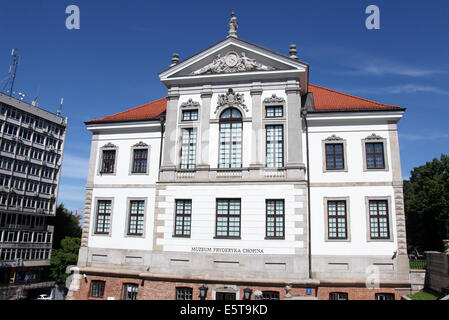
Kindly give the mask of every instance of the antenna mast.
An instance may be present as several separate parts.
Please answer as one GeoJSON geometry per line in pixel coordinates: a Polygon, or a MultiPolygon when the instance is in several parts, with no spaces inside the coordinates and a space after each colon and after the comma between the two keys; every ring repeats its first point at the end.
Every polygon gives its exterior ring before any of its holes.
{"type": "Polygon", "coordinates": [[[63,103],[63,98],[61,98],[60,105],[60,106],[57,111],[57,115],[60,116],[61,114],[63,103]]]}
{"type": "Polygon", "coordinates": [[[8,84],[10,89],[6,91],[7,95],[9,92],[9,96],[12,96],[13,92],[14,84],[16,76],[17,68],[18,68],[19,60],[18,49],[14,48],[13,50],[12,48],[11,56],[13,57],[13,61],[10,67],[9,72],[9,76],[8,80],[7,80],[3,90],[8,89],[8,84]]]}

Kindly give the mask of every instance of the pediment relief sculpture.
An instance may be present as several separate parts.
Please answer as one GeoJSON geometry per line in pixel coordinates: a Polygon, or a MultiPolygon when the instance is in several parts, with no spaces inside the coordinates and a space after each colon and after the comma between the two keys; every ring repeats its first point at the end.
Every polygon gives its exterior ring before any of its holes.
{"type": "Polygon", "coordinates": [[[197,70],[192,72],[191,75],[211,74],[230,73],[242,72],[253,71],[264,71],[275,70],[274,67],[264,65],[246,56],[245,52],[241,52],[240,56],[236,51],[229,51],[226,55],[222,57],[219,53],[213,61],[213,62],[197,70]]]}

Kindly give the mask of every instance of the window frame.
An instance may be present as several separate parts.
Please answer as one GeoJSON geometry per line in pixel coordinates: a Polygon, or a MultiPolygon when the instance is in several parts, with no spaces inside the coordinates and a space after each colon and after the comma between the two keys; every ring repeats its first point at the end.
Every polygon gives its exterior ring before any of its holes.
{"type": "Polygon", "coordinates": [[[174,218],[174,224],[173,237],[189,238],[191,237],[192,225],[192,214],[193,208],[192,199],[175,199],[174,218]],[[188,234],[184,234],[184,223],[186,215],[190,217],[190,223],[189,232],[188,234]],[[178,216],[182,216],[182,234],[178,234],[177,231],[177,220],[178,216]],[[186,201],[190,201],[190,214],[186,214],[185,211],[185,207],[186,201]],[[178,214],[178,202],[182,202],[181,201],[183,202],[183,209],[182,214],[178,214]]]}
{"type": "Polygon", "coordinates": [[[345,300],[349,300],[349,294],[346,292],[330,292],[329,295],[329,300],[345,300]],[[341,299],[340,296],[341,295],[343,295],[344,299],[341,299]],[[335,296],[337,299],[331,297],[335,296]]]}
{"type": "MultiPolygon", "coordinates": [[[[89,292],[89,298],[103,299],[105,294],[105,289],[106,281],[100,280],[91,280],[89,292]],[[98,285],[99,285],[102,284],[102,287],[100,291],[99,289],[99,293],[101,290],[101,296],[97,296],[93,295],[94,284],[95,286],[98,285]]],[[[98,288],[97,289],[98,291],[98,288]]]]}
{"type": "Polygon", "coordinates": [[[193,300],[193,288],[189,287],[175,287],[175,300],[187,300],[185,301],[193,300]],[[185,296],[186,296],[186,292],[180,292],[183,291],[189,291],[190,297],[190,299],[186,299],[185,296]],[[184,299],[180,299],[180,295],[183,295],[181,296],[185,298],[184,299]],[[179,292],[180,294],[177,293],[179,292]]]}
{"type": "Polygon", "coordinates": [[[366,172],[385,171],[389,171],[387,146],[388,146],[386,137],[385,139],[373,133],[371,136],[369,136],[364,139],[362,139],[362,144],[363,166],[363,171],[366,172]],[[368,168],[367,161],[368,159],[366,149],[366,144],[370,144],[371,143],[382,143],[383,157],[384,167],[382,168],[368,168]]]}
{"type": "Polygon", "coordinates": [[[100,197],[96,198],[95,199],[95,205],[94,209],[95,217],[94,223],[92,229],[92,235],[95,236],[111,236],[112,230],[112,223],[114,207],[114,198],[100,197]],[[111,203],[111,211],[109,215],[109,228],[108,232],[97,232],[98,228],[98,220],[99,214],[98,216],[99,202],[102,201],[110,201],[111,203]]]}
{"type": "Polygon", "coordinates": [[[127,283],[123,283],[122,290],[122,300],[130,301],[134,301],[138,299],[137,298],[139,291],[139,285],[136,283],[131,283],[125,282],[127,283]],[[135,294],[135,295],[134,299],[128,299],[128,294],[127,296],[128,291],[127,290],[128,286],[132,286],[137,289],[136,290],[135,293],[133,290],[132,293],[135,294]]]}
{"type": "Polygon", "coordinates": [[[268,290],[264,290],[263,292],[262,290],[262,295],[261,300],[280,300],[280,292],[278,291],[268,290]]]}
{"type": "Polygon", "coordinates": [[[215,234],[214,239],[241,239],[241,224],[242,220],[241,217],[242,205],[241,198],[216,198],[216,205],[215,226],[215,234]],[[229,218],[232,216],[238,216],[239,218],[239,235],[237,236],[229,236],[229,218]],[[222,235],[218,235],[218,220],[219,216],[225,216],[227,217],[226,222],[227,220],[227,234],[226,236],[222,235]],[[240,204],[239,209],[239,214],[237,215],[231,215],[230,212],[230,204],[232,200],[238,200],[240,204]],[[218,202],[221,201],[226,201],[228,202],[227,209],[227,214],[218,214],[218,202]]]}
{"type": "Polygon", "coordinates": [[[366,220],[366,236],[367,242],[393,242],[394,240],[393,228],[392,209],[392,205],[391,196],[379,197],[375,197],[367,196],[365,198],[366,220]],[[389,238],[371,238],[370,206],[370,201],[387,201],[387,216],[388,230],[389,238]]]}
{"type": "Polygon", "coordinates": [[[323,169],[323,173],[330,172],[348,172],[348,166],[347,161],[348,163],[347,152],[347,144],[346,140],[341,138],[334,135],[334,136],[328,138],[324,140],[322,140],[322,149],[323,169]],[[337,169],[328,168],[327,163],[327,145],[335,145],[337,144],[341,144],[342,146],[343,168],[335,168],[337,169]]]}
{"type": "Polygon", "coordinates": [[[179,140],[180,138],[179,161],[179,170],[184,170],[189,171],[196,170],[197,159],[198,143],[198,131],[197,127],[187,126],[189,127],[180,127],[180,135],[179,140]],[[183,163],[183,147],[187,145],[187,164],[183,163]],[[189,130],[188,137],[189,142],[184,144],[183,139],[185,130],[189,130]],[[193,164],[189,163],[190,157],[193,149],[193,157],[194,159],[193,164]],[[192,132],[195,132],[195,142],[191,143],[192,132]],[[186,164],[187,168],[182,168],[186,164]]]}
{"type": "Polygon", "coordinates": [[[385,301],[394,300],[392,301],[396,300],[395,298],[395,294],[393,293],[389,293],[382,292],[378,293],[375,293],[375,300],[378,301],[385,301]],[[388,297],[393,298],[391,299],[379,299],[381,296],[388,297]]]}
{"type": "Polygon", "coordinates": [[[148,198],[144,197],[127,197],[127,215],[126,224],[125,237],[131,237],[144,238],[146,233],[146,226],[147,210],[148,198]],[[143,229],[142,233],[132,233],[130,232],[131,222],[131,217],[134,216],[140,216],[142,215],[143,217],[143,229]],[[134,201],[138,201],[143,202],[143,214],[136,214],[138,215],[131,214],[132,205],[130,203],[134,201]]]}
{"type": "Polygon", "coordinates": [[[284,109],[284,104],[280,103],[282,104],[268,104],[264,105],[264,118],[269,119],[283,119],[285,116],[284,109]],[[273,114],[274,114],[273,116],[269,116],[268,113],[268,109],[270,109],[272,108],[274,109],[273,114]],[[276,108],[280,108],[281,112],[281,115],[276,115],[276,111],[275,110],[276,108]]]}
{"type": "Polygon", "coordinates": [[[218,124],[219,122],[218,131],[218,169],[237,170],[241,170],[243,167],[243,141],[244,137],[243,126],[244,114],[238,107],[232,106],[234,107],[227,107],[221,111],[218,117],[218,124]],[[232,147],[234,144],[239,145],[239,152],[236,148],[236,153],[240,153],[240,161],[239,166],[233,166],[232,159],[233,161],[233,156],[232,147]],[[229,145],[229,155],[226,160],[226,164],[229,166],[223,166],[221,159],[223,145],[229,145]],[[231,125],[230,126],[229,131],[229,142],[222,142],[222,127],[227,124],[231,125]],[[233,124],[240,124],[240,142],[236,142],[232,140],[233,134],[233,130],[237,130],[237,128],[233,128],[233,124]],[[228,110],[231,110],[231,118],[222,118],[222,114],[228,110]],[[232,117],[232,111],[235,109],[240,113],[241,117],[237,118],[232,117]]]}
{"type": "Polygon", "coordinates": [[[284,240],[285,238],[285,199],[266,199],[265,203],[266,211],[265,218],[266,222],[265,227],[265,239],[270,240],[284,240]],[[275,213],[269,215],[274,217],[274,236],[268,236],[268,216],[269,218],[268,209],[268,202],[271,202],[269,201],[273,201],[275,202],[274,211],[275,213]],[[278,236],[276,235],[277,233],[276,229],[277,225],[276,223],[276,219],[278,216],[282,216],[282,236],[278,236]],[[282,201],[283,205],[282,206],[283,210],[281,215],[276,214],[277,210],[277,201],[282,201]]]}
{"type": "Polygon", "coordinates": [[[98,171],[98,175],[102,176],[103,175],[112,175],[112,176],[116,175],[117,171],[117,166],[118,150],[119,148],[111,143],[109,143],[100,148],[100,155],[98,171]],[[115,154],[113,166],[113,171],[111,172],[103,172],[104,150],[105,151],[115,151],[115,154]]]}
{"type": "Polygon", "coordinates": [[[192,122],[199,121],[199,109],[197,108],[187,108],[189,109],[185,109],[181,110],[181,117],[180,121],[183,122],[192,122]],[[196,112],[196,119],[192,119],[192,113],[193,113],[196,112]],[[190,119],[185,119],[185,115],[188,114],[190,114],[190,119]]]}
{"type": "MultiPolygon", "coordinates": [[[[140,142],[136,144],[131,147],[130,158],[129,175],[149,175],[149,165],[150,153],[151,149],[149,145],[141,141],[140,142]],[[135,169],[135,162],[136,160],[135,155],[135,151],[139,151],[141,150],[145,150],[147,151],[146,164],[146,168],[145,172],[136,172],[135,169]]],[[[140,161],[144,161],[141,158],[140,161]]]]}
{"type": "Polygon", "coordinates": [[[284,168],[285,164],[285,134],[284,129],[285,127],[283,123],[266,123],[265,126],[265,168],[272,169],[277,169],[284,168]],[[281,146],[282,150],[282,162],[280,166],[276,166],[276,160],[277,158],[275,156],[276,152],[275,151],[273,155],[274,159],[274,162],[273,160],[274,166],[269,168],[268,163],[268,147],[270,141],[275,147],[279,145],[281,146]],[[275,140],[269,141],[268,138],[268,127],[281,127],[282,136],[280,142],[279,140],[275,140]]]}
{"type": "Polygon", "coordinates": [[[350,214],[350,197],[324,197],[324,204],[323,202],[324,208],[325,230],[325,242],[351,242],[350,214]],[[345,202],[345,224],[346,238],[339,238],[329,237],[329,202],[345,202]]]}

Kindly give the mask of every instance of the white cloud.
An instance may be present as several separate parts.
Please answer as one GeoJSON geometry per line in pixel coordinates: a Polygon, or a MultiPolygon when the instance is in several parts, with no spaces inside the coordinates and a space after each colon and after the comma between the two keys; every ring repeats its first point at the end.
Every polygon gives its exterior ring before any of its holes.
{"type": "Polygon", "coordinates": [[[400,139],[404,140],[415,141],[434,140],[443,139],[447,139],[449,138],[449,134],[443,133],[422,134],[415,134],[403,133],[399,133],[399,135],[400,139]]]}
{"type": "Polygon", "coordinates": [[[86,179],[88,173],[89,159],[68,154],[65,154],[63,159],[62,172],[62,177],[67,178],[82,179],[86,179]]]}
{"type": "Polygon", "coordinates": [[[386,75],[396,75],[414,77],[420,77],[429,76],[437,74],[444,73],[440,70],[434,69],[426,69],[418,68],[407,66],[400,65],[389,62],[382,61],[381,63],[380,60],[377,64],[371,63],[364,65],[358,68],[355,73],[365,74],[369,74],[381,76],[386,75]]]}
{"type": "Polygon", "coordinates": [[[449,95],[449,90],[445,90],[434,86],[423,85],[409,84],[403,84],[401,85],[397,85],[384,87],[372,88],[360,88],[352,90],[346,90],[347,92],[351,92],[357,94],[406,94],[423,92],[426,93],[433,93],[443,95],[449,95]]]}

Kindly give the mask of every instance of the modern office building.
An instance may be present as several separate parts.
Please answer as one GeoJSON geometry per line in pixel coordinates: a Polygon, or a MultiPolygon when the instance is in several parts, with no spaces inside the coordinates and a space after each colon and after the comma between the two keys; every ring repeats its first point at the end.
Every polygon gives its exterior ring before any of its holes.
{"type": "Polygon", "coordinates": [[[49,217],[53,217],[55,214],[65,137],[67,125],[67,119],[1,93],[0,94],[0,299],[16,299],[26,297],[32,290],[52,287],[55,283],[48,280],[48,271],[51,253],[53,232],[53,226],[48,224],[49,217]]]}
{"type": "Polygon", "coordinates": [[[86,122],[87,129],[92,133],[82,240],[76,276],[69,295],[71,299],[346,299],[397,299],[410,284],[406,247],[402,184],[397,125],[405,109],[360,98],[309,83],[309,64],[298,60],[296,46],[292,45],[287,56],[237,38],[237,21],[234,15],[229,24],[229,35],[223,40],[183,61],[175,53],[169,68],[159,73],[160,80],[169,89],[166,97],[120,113],[86,122]]]}

